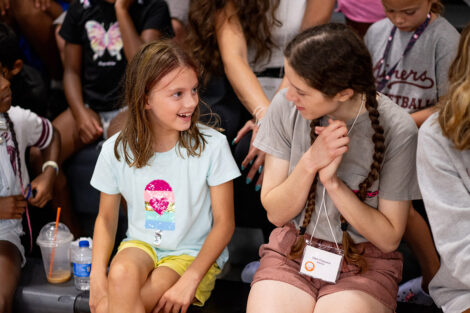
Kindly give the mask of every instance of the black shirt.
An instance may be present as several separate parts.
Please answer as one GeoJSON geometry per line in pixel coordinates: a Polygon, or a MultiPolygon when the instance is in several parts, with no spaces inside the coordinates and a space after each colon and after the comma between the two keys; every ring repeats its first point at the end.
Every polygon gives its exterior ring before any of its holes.
{"type": "MultiPolygon", "coordinates": [[[[82,86],[84,102],[95,111],[109,111],[117,108],[121,91],[122,81],[127,63],[123,48],[123,44],[113,4],[102,0],[88,0],[86,1],[75,1],[69,8],[60,32],[61,36],[68,42],[82,45],[82,86]]],[[[165,36],[172,37],[173,33],[170,16],[166,2],[162,0],[138,0],[133,3],[129,10],[130,15],[139,34],[146,29],[157,29],[165,36]]]]}

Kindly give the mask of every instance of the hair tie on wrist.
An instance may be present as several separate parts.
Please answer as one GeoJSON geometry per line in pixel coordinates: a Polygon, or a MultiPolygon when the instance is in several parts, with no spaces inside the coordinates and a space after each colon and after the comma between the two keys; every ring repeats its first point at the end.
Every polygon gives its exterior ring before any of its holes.
{"type": "Polygon", "coordinates": [[[55,171],[57,176],[59,173],[59,167],[57,163],[55,161],[49,160],[50,161],[46,161],[42,166],[42,172],[44,172],[47,167],[52,167],[55,171]]]}

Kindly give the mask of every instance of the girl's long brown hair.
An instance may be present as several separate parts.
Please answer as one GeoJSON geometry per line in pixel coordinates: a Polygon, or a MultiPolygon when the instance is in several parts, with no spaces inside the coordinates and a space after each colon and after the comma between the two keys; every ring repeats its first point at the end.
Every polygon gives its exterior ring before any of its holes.
{"type": "MultiPolygon", "coordinates": [[[[198,60],[204,69],[205,74],[214,74],[218,75],[223,73],[222,61],[218,47],[216,35],[216,14],[226,6],[228,0],[191,0],[188,18],[188,33],[185,43],[193,58],[198,60]]],[[[274,44],[271,35],[271,28],[276,25],[279,27],[280,23],[275,17],[275,13],[279,5],[280,0],[231,0],[235,7],[236,13],[239,19],[248,45],[255,47],[256,53],[254,62],[266,57],[270,58],[274,44]]],[[[226,18],[231,19],[233,15],[226,18]]]]}
{"type": "MultiPolygon", "coordinates": [[[[378,179],[380,170],[384,155],[384,131],[379,121],[378,105],[371,60],[369,53],[363,42],[355,32],[343,24],[327,24],[308,29],[296,36],[288,45],[285,52],[286,59],[297,74],[303,78],[312,87],[320,91],[329,97],[335,96],[338,92],[350,88],[357,94],[364,94],[366,98],[365,104],[374,133],[371,139],[374,146],[373,160],[371,164],[369,173],[365,180],[359,184],[357,196],[361,201],[365,200],[368,188],[378,179]]],[[[305,245],[304,235],[315,207],[315,198],[317,177],[314,178],[307,201],[307,207],[299,236],[291,249],[290,258],[296,258],[300,256],[305,245]]],[[[341,216],[341,227],[343,231],[342,241],[346,262],[358,265],[362,273],[368,268],[360,250],[355,246],[347,230],[347,221],[341,216]]],[[[319,123],[319,119],[311,121],[311,130],[310,135],[312,144],[316,138],[314,130],[319,123]]]]}
{"type": "Polygon", "coordinates": [[[449,69],[449,89],[447,95],[439,102],[438,106],[440,109],[438,118],[443,134],[452,141],[455,146],[458,150],[470,149],[470,24],[468,24],[462,32],[460,39],[457,55],[453,61],[449,69]]]}
{"type": "MultiPolygon", "coordinates": [[[[122,145],[122,152],[127,165],[139,168],[145,166],[153,155],[153,137],[152,126],[148,117],[148,112],[145,108],[147,97],[153,86],[157,83],[166,75],[179,67],[188,67],[198,73],[198,67],[190,57],[177,44],[169,40],[162,40],[144,45],[129,63],[126,72],[124,97],[123,104],[128,107],[127,119],[123,129],[116,140],[114,147],[114,153],[117,159],[120,160],[119,146],[122,145]]],[[[178,142],[178,149],[185,148],[188,156],[199,156],[203,150],[206,142],[196,125],[199,118],[199,106],[197,106],[191,118],[191,125],[188,130],[180,132],[178,142]]]]}

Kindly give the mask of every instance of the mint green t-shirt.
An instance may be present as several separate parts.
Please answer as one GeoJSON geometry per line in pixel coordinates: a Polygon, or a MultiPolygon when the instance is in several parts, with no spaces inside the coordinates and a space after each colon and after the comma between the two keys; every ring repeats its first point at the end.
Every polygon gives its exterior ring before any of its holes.
{"type": "MultiPolygon", "coordinates": [[[[126,199],[128,207],[128,228],[127,235],[128,239],[143,241],[155,247],[158,259],[171,255],[178,255],[185,254],[193,256],[197,256],[212,226],[213,219],[211,207],[210,192],[210,187],[219,185],[238,177],[240,173],[232,156],[225,136],[214,130],[205,126],[199,125],[200,131],[205,135],[206,143],[205,148],[200,157],[188,157],[185,148],[178,149],[177,145],[167,152],[157,153],[149,160],[148,165],[142,168],[129,167],[122,156],[118,162],[114,154],[114,146],[117,134],[113,136],[104,143],[91,180],[91,185],[100,191],[109,194],[120,194],[126,199]],[[161,242],[157,247],[154,243],[156,230],[162,231],[161,242]]],[[[216,261],[221,269],[228,258],[228,252],[226,248],[216,261]]],[[[123,155],[121,146],[119,155],[123,155]]]]}

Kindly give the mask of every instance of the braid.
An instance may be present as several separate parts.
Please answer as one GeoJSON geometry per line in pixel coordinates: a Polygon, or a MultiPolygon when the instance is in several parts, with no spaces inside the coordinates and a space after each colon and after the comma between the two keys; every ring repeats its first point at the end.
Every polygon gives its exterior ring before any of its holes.
{"type": "MultiPolygon", "coordinates": [[[[5,111],[4,115],[8,125],[8,127],[11,133],[13,142],[15,147],[16,152],[15,150],[16,157],[17,167],[19,175],[20,184],[22,185],[23,184],[22,179],[21,163],[20,158],[20,153],[19,146],[17,141],[16,134],[13,121],[10,119],[9,114],[5,111]]],[[[16,173],[15,168],[13,168],[13,169],[16,175],[16,173]]]]}
{"type": "Polygon", "coordinates": [[[370,171],[367,178],[359,185],[359,190],[358,195],[362,202],[365,200],[367,193],[367,189],[378,179],[379,175],[381,164],[383,160],[385,148],[384,143],[385,139],[384,135],[384,131],[379,121],[379,113],[377,109],[377,103],[375,92],[367,94],[366,107],[368,111],[372,127],[374,131],[374,135],[372,136],[372,140],[374,144],[374,148],[373,161],[370,167],[370,171]]]}
{"type": "MultiPolygon", "coordinates": [[[[379,113],[377,109],[378,105],[376,95],[375,88],[372,88],[366,92],[366,109],[368,110],[369,116],[374,133],[372,140],[374,144],[374,148],[373,161],[370,167],[370,170],[368,175],[364,181],[360,183],[357,195],[360,200],[364,201],[367,195],[367,190],[378,178],[381,165],[383,160],[385,147],[384,144],[385,138],[383,129],[379,122],[379,113]]],[[[367,271],[367,265],[366,261],[362,255],[363,252],[354,245],[351,237],[347,231],[348,222],[344,218],[343,216],[340,216],[341,224],[341,228],[343,232],[342,243],[345,254],[344,255],[347,262],[357,265],[360,269],[360,273],[367,271]]]]}
{"type": "MultiPolygon", "coordinates": [[[[304,216],[303,222],[299,232],[299,235],[293,245],[292,245],[290,253],[288,257],[291,259],[295,259],[299,257],[303,252],[305,245],[304,235],[309,224],[315,207],[315,200],[317,180],[317,175],[315,175],[314,179],[311,185],[307,201],[307,207],[304,216]]],[[[310,124],[311,130],[310,135],[311,143],[313,143],[317,137],[315,133],[315,127],[320,125],[320,119],[314,119],[310,124]]]]}

